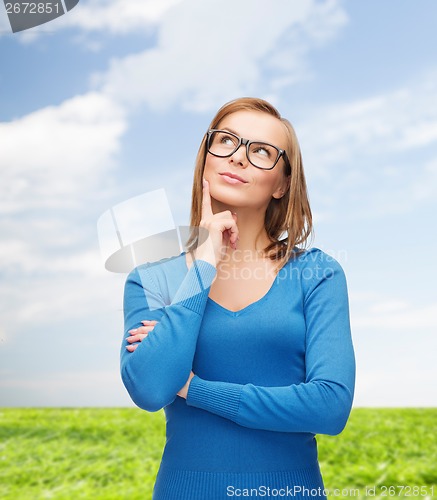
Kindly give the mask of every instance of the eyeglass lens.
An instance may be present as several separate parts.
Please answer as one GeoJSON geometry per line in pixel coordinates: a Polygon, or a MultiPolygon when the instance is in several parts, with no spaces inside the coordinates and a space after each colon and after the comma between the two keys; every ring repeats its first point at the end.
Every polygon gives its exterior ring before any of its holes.
{"type": "MultiPolygon", "coordinates": [[[[268,144],[260,142],[252,142],[247,151],[248,155],[248,159],[251,163],[260,168],[269,169],[273,167],[277,160],[279,152],[276,148],[268,144]]],[[[215,131],[211,133],[209,144],[209,152],[220,157],[228,157],[235,153],[239,145],[239,138],[233,134],[222,131],[215,131]]]]}

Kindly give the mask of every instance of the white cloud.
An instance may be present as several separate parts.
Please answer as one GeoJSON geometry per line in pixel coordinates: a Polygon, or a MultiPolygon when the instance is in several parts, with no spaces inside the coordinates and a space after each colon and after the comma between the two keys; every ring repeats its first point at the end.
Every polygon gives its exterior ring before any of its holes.
{"type": "Polygon", "coordinates": [[[429,71],[420,78],[407,82],[390,92],[350,102],[341,102],[320,108],[296,127],[303,151],[304,160],[314,199],[319,203],[317,210],[331,212],[341,203],[343,214],[350,218],[371,218],[412,211],[422,203],[434,200],[437,195],[437,94],[436,71],[429,71]]]}
{"type": "Polygon", "coordinates": [[[94,91],[84,95],[71,98],[58,106],[49,106],[8,123],[0,123],[0,134],[2,138],[2,153],[0,159],[0,173],[2,177],[0,188],[0,211],[9,214],[42,207],[53,208],[77,204],[78,196],[98,185],[102,179],[102,174],[115,165],[113,159],[119,150],[121,137],[127,126],[123,111],[119,106],[108,98],[94,91]]]}
{"type": "Polygon", "coordinates": [[[82,2],[66,15],[62,19],[62,27],[77,27],[84,31],[91,32],[96,31],[114,34],[124,34],[131,33],[136,30],[142,30],[159,22],[169,9],[184,1],[182,0],[130,0],[127,2],[124,0],[95,0],[91,2],[82,2]]]}
{"type": "MultiPolygon", "coordinates": [[[[437,85],[435,81],[435,74],[431,73],[421,81],[411,82],[409,86],[385,94],[347,103],[337,103],[317,110],[317,114],[312,116],[299,127],[301,142],[307,145],[308,152],[307,156],[311,158],[311,163],[320,176],[326,176],[327,169],[336,165],[342,165],[353,160],[375,156],[382,153],[394,154],[412,149],[417,149],[437,143],[437,85]]],[[[353,169],[353,163],[347,164],[353,169]]]]}
{"type": "Polygon", "coordinates": [[[112,305],[114,309],[121,306],[113,301],[118,295],[111,296],[111,276],[104,271],[97,244],[96,217],[92,213],[96,203],[109,197],[114,192],[114,181],[111,174],[127,123],[123,109],[104,95],[93,92],[66,100],[61,105],[47,107],[10,122],[0,124],[0,135],[2,142],[2,153],[0,157],[0,214],[2,277],[0,288],[0,302],[2,306],[2,329],[10,344],[17,332],[33,331],[32,325],[73,320],[112,305]]]}
{"type": "Polygon", "coordinates": [[[414,331],[418,329],[427,328],[437,328],[437,303],[426,306],[415,308],[409,307],[402,310],[392,307],[395,305],[391,302],[387,304],[382,304],[375,305],[373,309],[366,315],[355,317],[352,322],[354,328],[373,328],[390,329],[414,331]]]}
{"type": "Polygon", "coordinates": [[[88,2],[80,1],[82,2],[62,18],[62,26],[60,22],[60,27],[76,27],[87,32],[92,32],[96,31],[114,34],[124,34],[142,30],[158,23],[166,14],[168,10],[184,1],[182,0],[130,0],[127,2],[124,0],[95,0],[88,2]]]}
{"type": "Polygon", "coordinates": [[[377,330],[415,331],[419,329],[429,330],[437,327],[437,302],[419,306],[412,304],[404,298],[394,297],[387,297],[381,294],[375,294],[363,295],[350,293],[351,309],[351,323],[353,329],[366,330],[377,330]]]}
{"type": "Polygon", "coordinates": [[[277,0],[266,5],[264,1],[258,0],[234,2],[230,0],[203,2],[196,0],[187,0],[168,11],[159,28],[157,47],[113,61],[107,73],[94,76],[94,84],[116,99],[135,107],[143,102],[155,109],[167,109],[178,105],[186,109],[202,111],[213,109],[230,99],[242,95],[259,94],[262,87],[266,94],[285,81],[292,82],[307,77],[307,71],[304,56],[309,48],[331,38],[346,23],[346,16],[336,0],[321,2],[310,0],[291,2],[287,0],[277,0]],[[271,73],[272,68],[278,74],[272,78],[271,73]],[[269,74],[270,85],[266,78],[267,70],[269,74]],[[266,7],[269,15],[265,15],[266,7]]]}
{"type": "MultiPolygon", "coordinates": [[[[413,183],[412,182],[411,189],[412,199],[419,202],[430,201],[435,201],[437,198],[437,158],[429,162],[426,163],[420,175],[419,174],[413,183]]],[[[437,151],[435,156],[437,157],[437,151]]]]}
{"type": "Polygon", "coordinates": [[[123,286],[126,275],[120,274],[110,274],[105,270],[97,252],[87,251],[73,253],[43,260],[40,254],[33,263],[35,268],[33,272],[21,269],[21,261],[16,270],[8,263],[11,276],[3,277],[0,287],[0,294],[2,306],[2,327],[8,339],[12,338],[18,332],[26,332],[31,335],[35,324],[40,328],[46,328],[53,325],[88,317],[96,313],[104,315],[121,308],[123,286]],[[37,269],[37,262],[42,262],[42,266],[37,269]]]}
{"type": "MultiPolygon", "coordinates": [[[[94,0],[88,1],[82,0],[77,6],[64,15],[53,20],[48,24],[44,24],[31,29],[16,33],[12,35],[22,43],[29,44],[38,40],[41,34],[72,28],[78,29],[83,36],[92,33],[119,35],[131,34],[135,32],[143,33],[146,29],[153,29],[160,21],[167,11],[185,0],[128,0],[94,0]]],[[[0,33],[12,33],[6,13],[0,16],[0,33]]],[[[97,41],[86,40],[87,45],[98,45],[97,41]]]]}
{"type": "Polygon", "coordinates": [[[369,312],[377,314],[383,313],[396,313],[400,311],[404,311],[409,305],[405,300],[395,299],[391,299],[383,301],[379,301],[371,306],[369,312]]]}

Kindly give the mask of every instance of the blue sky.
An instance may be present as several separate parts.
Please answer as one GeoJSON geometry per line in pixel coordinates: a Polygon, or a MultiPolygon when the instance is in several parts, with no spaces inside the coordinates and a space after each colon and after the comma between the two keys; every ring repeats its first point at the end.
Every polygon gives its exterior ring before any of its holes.
{"type": "Polygon", "coordinates": [[[437,301],[435,289],[437,241],[434,218],[437,196],[437,62],[435,58],[437,5],[433,0],[387,2],[326,0],[219,1],[181,0],[83,0],[69,13],[45,25],[13,35],[2,3],[0,7],[0,344],[0,404],[6,406],[108,406],[131,405],[118,374],[119,347],[123,333],[122,298],[125,275],[106,272],[100,255],[96,227],[99,216],[113,205],[154,189],[165,188],[176,224],[188,223],[193,164],[200,140],[218,106],[242,94],[268,98],[293,123],[300,139],[315,225],[315,245],[337,258],[347,273],[352,328],[357,360],[356,406],[435,406],[437,301]]]}

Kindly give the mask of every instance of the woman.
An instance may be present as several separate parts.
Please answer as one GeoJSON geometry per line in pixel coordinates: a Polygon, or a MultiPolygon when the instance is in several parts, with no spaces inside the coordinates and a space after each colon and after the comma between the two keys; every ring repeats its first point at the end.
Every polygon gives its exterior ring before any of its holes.
{"type": "Polygon", "coordinates": [[[266,100],[243,98],[228,103],[219,110],[200,146],[194,175],[191,228],[201,227],[206,236],[193,230],[186,251],[177,257],[138,267],[127,278],[124,297],[125,339],[122,348],[121,372],[124,383],[133,400],[139,407],[149,411],[165,408],[167,440],[154,490],[154,500],[217,500],[237,496],[287,496],[297,498],[324,498],[323,485],[318,462],[315,434],[339,434],[346,424],[352,405],[355,377],[355,362],[350,330],[347,288],[344,272],[338,262],[318,248],[302,249],[313,229],[299,145],[292,127],[266,100]]]}

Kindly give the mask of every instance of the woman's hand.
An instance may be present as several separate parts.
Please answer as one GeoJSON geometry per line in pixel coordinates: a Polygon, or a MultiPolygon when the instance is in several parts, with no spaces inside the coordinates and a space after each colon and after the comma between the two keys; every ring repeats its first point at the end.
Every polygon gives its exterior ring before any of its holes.
{"type": "Polygon", "coordinates": [[[188,379],[186,383],[180,390],[177,394],[179,396],[185,399],[187,398],[187,395],[191,379],[196,375],[191,371],[188,379]]]}
{"type": "MultiPolygon", "coordinates": [[[[140,322],[144,325],[136,329],[130,330],[127,332],[131,335],[126,340],[131,344],[136,342],[140,342],[155,328],[153,327],[157,324],[157,320],[145,320],[140,322]]],[[[194,373],[191,371],[188,379],[186,383],[180,390],[177,394],[185,399],[186,399],[188,391],[189,386],[192,378],[194,377],[194,373]]],[[[134,345],[130,345],[126,346],[126,349],[133,353],[138,346],[138,344],[134,345]]]]}
{"type": "MultiPolygon", "coordinates": [[[[127,341],[131,344],[136,342],[140,342],[153,330],[155,325],[157,324],[157,320],[145,320],[140,322],[144,324],[142,326],[127,332],[131,335],[127,337],[127,341]]],[[[138,345],[139,344],[131,345],[126,346],[126,349],[130,352],[134,352],[138,345]]]]}
{"type": "Polygon", "coordinates": [[[202,212],[200,227],[208,230],[208,237],[205,242],[200,245],[195,252],[196,259],[204,260],[216,266],[222,261],[226,254],[228,244],[235,250],[237,247],[237,243],[239,231],[237,225],[237,215],[232,213],[228,210],[214,214],[212,211],[211,200],[208,181],[204,180],[203,185],[202,212]]]}

